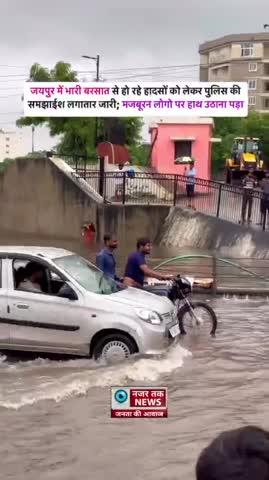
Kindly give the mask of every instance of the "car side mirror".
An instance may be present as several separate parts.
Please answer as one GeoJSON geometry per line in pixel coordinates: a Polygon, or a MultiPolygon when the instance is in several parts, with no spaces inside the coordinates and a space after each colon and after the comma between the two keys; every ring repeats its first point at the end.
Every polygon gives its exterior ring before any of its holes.
{"type": "Polygon", "coordinates": [[[63,285],[63,286],[60,290],[58,294],[59,297],[69,299],[70,301],[74,301],[78,300],[77,294],[74,291],[67,283],[63,285]]]}

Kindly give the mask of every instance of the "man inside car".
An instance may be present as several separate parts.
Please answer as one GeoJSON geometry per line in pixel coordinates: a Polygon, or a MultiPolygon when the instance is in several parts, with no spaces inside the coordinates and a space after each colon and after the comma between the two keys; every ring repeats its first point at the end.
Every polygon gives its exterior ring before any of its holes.
{"type": "Polygon", "coordinates": [[[44,271],[42,266],[38,263],[36,262],[29,262],[26,266],[24,270],[24,278],[23,280],[19,282],[17,289],[20,290],[33,292],[38,293],[42,293],[41,284],[44,275],[44,271]]]}

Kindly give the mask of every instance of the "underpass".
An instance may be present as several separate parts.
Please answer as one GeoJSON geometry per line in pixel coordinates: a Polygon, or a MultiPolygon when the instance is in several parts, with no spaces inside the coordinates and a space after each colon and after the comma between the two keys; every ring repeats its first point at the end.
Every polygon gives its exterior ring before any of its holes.
{"type": "MultiPolygon", "coordinates": [[[[202,278],[213,276],[215,291],[205,291],[203,299],[211,303],[218,316],[219,324],[216,339],[207,336],[188,336],[162,358],[144,359],[139,358],[116,367],[108,368],[96,364],[89,359],[63,361],[40,358],[33,360],[12,362],[4,356],[0,356],[1,391],[0,396],[1,431],[5,440],[0,447],[3,475],[12,478],[19,474],[31,480],[53,476],[60,480],[77,477],[88,479],[89,470],[96,480],[109,476],[113,480],[125,475],[128,461],[131,479],[142,478],[146,480],[174,478],[193,479],[195,463],[201,450],[219,432],[238,425],[249,423],[263,424],[269,413],[264,387],[268,379],[268,324],[267,277],[269,277],[268,232],[258,231],[217,217],[216,212],[210,215],[184,208],[185,203],[175,206],[170,203],[158,205],[155,197],[135,203],[127,203],[102,204],[101,199],[86,189],[84,183],[76,180],[75,190],[69,176],[67,181],[62,170],[51,170],[47,160],[39,163],[27,160],[27,165],[14,166],[2,181],[1,241],[6,244],[41,245],[53,245],[75,251],[93,260],[100,243],[95,243],[91,248],[83,243],[79,229],[86,216],[92,219],[98,202],[100,217],[107,214],[105,226],[120,232],[120,246],[117,256],[119,271],[123,270],[127,254],[135,248],[135,237],[144,230],[156,233],[151,264],[156,267],[168,259],[170,263],[159,267],[202,278]],[[145,422],[128,420],[119,430],[118,423],[109,418],[111,385],[165,385],[169,390],[169,419],[164,422],[145,422]],[[235,295],[228,299],[225,293],[229,287],[235,295]],[[263,298],[258,297],[258,286],[262,290],[263,298]],[[104,457],[103,450],[106,446],[110,453],[104,457]],[[248,296],[256,288],[256,298],[248,296]],[[245,293],[234,290],[241,286],[245,293]],[[95,440],[89,446],[89,437],[95,440]],[[16,192],[11,188],[16,183],[16,192]],[[7,227],[14,229],[7,233],[7,227]]],[[[200,201],[209,208],[201,194],[200,201]]]]}

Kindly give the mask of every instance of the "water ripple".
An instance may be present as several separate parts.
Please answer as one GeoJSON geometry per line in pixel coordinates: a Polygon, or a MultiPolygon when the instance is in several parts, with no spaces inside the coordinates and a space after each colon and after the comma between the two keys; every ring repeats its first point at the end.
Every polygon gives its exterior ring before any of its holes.
{"type": "Polygon", "coordinates": [[[116,368],[97,368],[93,362],[86,360],[63,362],[44,361],[9,363],[0,361],[0,406],[1,434],[5,441],[0,443],[1,471],[5,478],[17,480],[27,475],[28,480],[51,480],[88,479],[89,475],[98,480],[108,477],[112,480],[127,476],[131,480],[141,479],[146,480],[193,480],[195,463],[202,448],[220,431],[251,423],[268,428],[269,409],[267,400],[268,370],[268,302],[219,299],[212,301],[221,322],[216,338],[188,336],[182,342],[183,349],[178,347],[162,360],[137,360],[116,368]],[[140,384],[167,385],[169,389],[169,419],[125,420],[109,419],[110,384],[126,384],[140,384]],[[186,356],[189,350],[193,356],[186,356]]]}

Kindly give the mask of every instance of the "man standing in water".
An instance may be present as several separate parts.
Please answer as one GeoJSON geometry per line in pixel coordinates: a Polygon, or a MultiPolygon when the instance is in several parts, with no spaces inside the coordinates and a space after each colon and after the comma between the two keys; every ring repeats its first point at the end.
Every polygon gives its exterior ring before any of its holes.
{"type": "Polygon", "coordinates": [[[118,242],[116,236],[107,233],[104,237],[104,247],[99,253],[96,258],[96,264],[99,269],[103,271],[104,274],[113,279],[117,281],[120,281],[119,277],[117,277],[116,272],[116,261],[114,256],[114,252],[118,246],[118,242]]]}
{"type": "Polygon", "coordinates": [[[174,276],[159,273],[151,269],[147,266],[146,260],[146,256],[150,254],[152,246],[150,239],[146,238],[142,238],[137,240],[137,250],[129,255],[126,266],[125,270],[124,281],[124,285],[134,287],[143,288],[145,277],[154,278],[160,280],[169,280],[174,276]]]}

